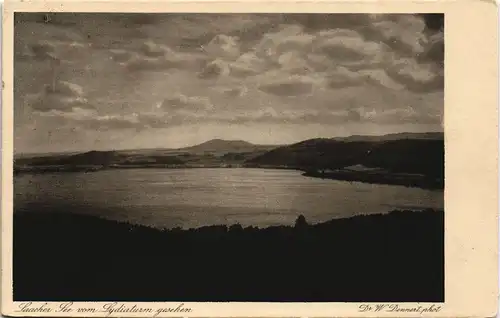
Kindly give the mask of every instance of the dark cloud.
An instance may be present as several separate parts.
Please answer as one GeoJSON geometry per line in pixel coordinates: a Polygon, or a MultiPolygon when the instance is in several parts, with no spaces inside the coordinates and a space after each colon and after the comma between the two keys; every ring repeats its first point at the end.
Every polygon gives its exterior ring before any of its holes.
{"type": "Polygon", "coordinates": [[[425,22],[428,29],[435,31],[443,31],[444,29],[444,25],[445,19],[444,14],[440,13],[421,13],[423,14],[418,14],[423,17],[425,22]]]}
{"type": "Polygon", "coordinates": [[[240,89],[231,89],[224,92],[224,94],[228,95],[226,96],[234,97],[241,96],[242,94],[242,90],[240,89]]]}
{"type": "Polygon", "coordinates": [[[127,61],[122,63],[128,71],[134,72],[139,71],[147,71],[160,72],[169,69],[177,69],[196,70],[200,69],[207,59],[199,56],[187,55],[172,55],[168,53],[164,55],[159,55],[156,57],[144,56],[136,54],[131,54],[132,57],[127,61]]]}
{"type": "Polygon", "coordinates": [[[86,99],[81,97],[64,97],[54,94],[49,93],[42,97],[38,98],[30,104],[32,109],[38,111],[44,112],[53,110],[64,111],[70,111],[76,108],[94,108],[90,105],[89,105],[86,99]]]}
{"type": "Polygon", "coordinates": [[[167,53],[167,48],[156,44],[152,42],[145,42],[141,47],[140,51],[144,56],[153,58],[162,57],[167,53]]]}
{"type": "Polygon", "coordinates": [[[260,90],[269,94],[280,96],[292,97],[297,96],[306,95],[311,93],[313,88],[313,83],[307,82],[300,80],[285,80],[287,81],[265,84],[259,86],[260,90]]]}
{"type": "Polygon", "coordinates": [[[417,59],[421,62],[434,62],[438,64],[442,69],[444,66],[444,57],[445,49],[444,38],[444,34],[438,33],[431,37],[430,38],[430,42],[422,53],[418,55],[417,59]]]}
{"type": "Polygon", "coordinates": [[[359,111],[351,109],[350,108],[347,112],[347,119],[349,119],[351,121],[360,121],[362,118],[362,116],[359,111]]]}
{"type": "Polygon", "coordinates": [[[294,24],[295,23],[301,24],[308,31],[315,31],[329,29],[352,29],[353,26],[361,25],[365,25],[370,22],[369,17],[365,14],[327,14],[319,13],[313,14],[290,14],[282,15],[282,20],[286,23],[294,24]]]}
{"type": "Polygon", "coordinates": [[[45,85],[41,92],[28,98],[28,105],[34,110],[41,112],[48,112],[53,110],[65,112],[72,112],[75,108],[86,109],[93,109],[93,107],[84,96],[82,88],[75,84],[63,81],[59,81],[54,85],[45,85]]]}
{"type": "Polygon", "coordinates": [[[64,41],[45,40],[41,41],[36,41],[33,43],[18,43],[14,46],[18,48],[15,51],[15,61],[41,62],[45,63],[47,62],[52,63],[50,67],[56,67],[62,64],[71,64],[76,60],[85,57],[86,47],[81,43],[73,41],[64,41]]]}
{"type": "Polygon", "coordinates": [[[412,65],[403,63],[399,63],[387,70],[387,73],[391,78],[405,86],[408,90],[419,93],[427,93],[437,91],[442,91],[444,88],[444,72],[441,70],[436,70],[429,66],[425,68],[418,64],[412,65]]]}
{"type": "MultiPolygon", "coordinates": [[[[161,13],[145,13],[141,14],[135,13],[15,13],[15,23],[33,22],[59,26],[74,27],[86,26],[85,30],[93,28],[98,29],[102,26],[114,23],[129,32],[130,37],[133,34],[140,35],[138,28],[164,24],[204,24],[208,21],[214,21],[214,26],[225,21],[236,25],[232,30],[227,29],[226,35],[238,37],[246,45],[251,45],[260,40],[262,35],[279,29],[281,24],[297,24],[303,26],[306,32],[314,32],[322,30],[336,29],[362,30],[369,34],[367,27],[372,24],[373,18],[366,14],[326,14],[322,13],[300,14],[217,14],[213,13],[201,14],[161,13]],[[251,21],[242,28],[237,28],[238,21],[251,21]]],[[[433,33],[442,31],[444,27],[444,14],[390,14],[378,15],[382,21],[396,22],[402,18],[413,16],[421,17],[427,31],[433,33]]],[[[225,31],[216,28],[207,28],[202,32],[193,36],[184,33],[180,46],[186,48],[198,48],[225,31]]],[[[393,38],[386,43],[392,43],[393,38]]],[[[97,33],[104,35],[101,31],[97,33]]]]}
{"type": "Polygon", "coordinates": [[[205,29],[199,34],[195,36],[184,35],[178,45],[179,49],[184,50],[197,50],[201,47],[208,44],[213,38],[221,34],[238,38],[241,46],[242,51],[247,51],[257,43],[261,39],[263,35],[275,29],[279,28],[279,15],[273,14],[249,14],[241,13],[235,14],[229,13],[225,14],[211,13],[205,13],[203,14],[182,14],[180,15],[172,14],[172,20],[180,21],[191,24],[198,25],[206,24],[207,21],[213,21],[215,25],[220,24],[225,25],[224,30],[218,27],[205,29]],[[238,27],[241,21],[245,21],[244,27],[238,27]]]}
{"type": "Polygon", "coordinates": [[[118,21],[122,23],[126,27],[132,26],[130,27],[145,25],[153,25],[168,19],[168,16],[160,13],[118,13],[114,18],[118,21]]]}
{"type": "MultiPolygon", "coordinates": [[[[333,29],[340,28],[351,29],[357,26],[363,26],[369,24],[371,21],[367,14],[333,14],[315,13],[308,14],[285,14],[281,16],[281,20],[289,24],[297,23],[301,24],[308,30],[315,31],[325,29],[333,29]]],[[[427,14],[416,14],[423,18],[427,28],[433,31],[439,31],[444,29],[444,14],[436,13],[429,13],[427,14]]],[[[383,14],[385,20],[396,21],[402,16],[407,16],[413,14],[383,14]]]]}
{"type": "Polygon", "coordinates": [[[110,50],[111,57],[115,62],[122,63],[127,61],[131,59],[132,57],[132,55],[130,51],[122,50],[110,50]]]}
{"type": "Polygon", "coordinates": [[[182,110],[205,111],[210,110],[214,107],[207,97],[193,96],[186,96],[181,94],[177,94],[177,95],[165,98],[162,102],[160,108],[166,111],[172,110],[176,111],[178,110],[182,110]]]}
{"type": "Polygon", "coordinates": [[[47,42],[40,42],[42,43],[37,43],[33,44],[30,48],[33,55],[34,59],[39,60],[54,60],[58,58],[55,55],[55,50],[54,46],[47,42]]]}
{"type": "Polygon", "coordinates": [[[246,87],[242,86],[240,87],[219,87],[215,89],[217,91],[229,97],[238,97],[243,96],[247,93],[248,89],[246,87]]]}
{"type": "Polygon", "coordinates": [[[353,49],[345,46],[340,43],[330,44],[327,43],[320,48],[320,52],[326,55],[330,58],[339,61],[348,61],[346,62],[364,60],[366,56],[364,52],[353,49]]]}
{"type": "Polygon", "coordinates": [[[146,71],[161,72],[167,69],[171,68],[175,68],[176,65],[168,63],[165,59],[152,59],[139,57],[135,57],[124,63],[123,63],[128,71],[133,72],[146,71]]]}
{"type": "Polygon", "coordinates": [[[401,84],[387,74],[384,69],[363,69],[354,71],[345,67],[337,67],[336,70],[330,72],[326,79],[326,86],[332,89],[339,89],[358,86],[377,86],[393,90],[398,90],[402,88],[401,84]]]}
{"type": "Polygon", "coordinates": [[[198,73],[198,77],[202,79],[208,79],[206,80],[216,79],[222,76],[229,76],[237,78],[242,79],[260,74],[261,72],[265,71],[265,67],[262,64],[266,62],[259,61],[257,57],[253,60],[244,59],[242,60],[238,59],[232,62],[230,61],[225,61],[221,59],[216,59],[210,62],[206,63],[202,70],[198,73]]]}
{"type": "Polygon", "coordinates": [[[420,93],[427,93],[437,91],[442,91],[444,88],[444,75],[437,75],[427,80],[420,80],[408,75],[395,72],[390,72],[390,76],[402,84],[409,90],[413,92],[420,93]]]}
{"type": "Polygon", "coordinates": [[[211,39],[207,44],[202,46],[202,50],[210,56],[217,58],[230,59],[234,59],[240,56],[239,44],[239,40],[237,37],[220,34],[218,34],[211,39]]]}
{"type": "MultiPolygon", "coordinates": [[[[382,14],[378,15],[356,14],[291,14],[281,18],[291,24],[301,24],[304,28],[305,32],[313,33],[325,30],[346,30],[355,31],[367,41],[371,41],[377,43],[383,43],[400,54],[411,56],[415,56],[430,49],[426,48],[426,37],[430,37],[436,34],[443,33],[444,25],[444,14],[424,14],[420,15],[406,14],[382,14]]],[[[443,51],[444,47],[440,45],[433,49],[433,54],[429,55],[438,63],[443,60],[442,55],[439,50],[443,51]]],[[[348,52],[342,52],[342,48],[335,47],[328,52],[339,58],[350,57],[348,52]]],[[[354,56],[359,55],[359,52],[353,52],[354,56]]]]}
{"type": "Polygon", "coordinates": [[[137,50],[129,49],[112,49],[108,51],[112,60],[123,66],[129,71],[133,72],[140,71],[154,71],[158,72],[170,69],[178,69],[199,70],[205,64],[208,58],[200,53],[192,53],[175,51],[165,45],[158,44],[149,40],[142,43],[137,50]]]}
{"type": "Polygon", "coordinates": [[[230,68],[230,75],[237,78],[244,78],[252,76],[259,74],[258,70],[240,66],[232,64],[230,68]]]}
{"type": "Polygon", "coordinates": [[[232,76],[239,78],[243,78],[256,75],[264,72],[273,68],[278,64],[270,62],[268,60],[258,57],[255,52],[248,52],[243,54],[235,61],[230,63],[230,72],[232,76]]]}
{"type": "Polygon", "coordinates": [[[344,75],[338,74],[340,75],[330,76],[327,80],[327,85],[329,88],[336,89],[344,88],[348,87],[359,86],[364,84],[367,82],[361,76],[357,77],[352,77],[345,75],[344,75]]]}
{"type": "Polygon", "coordinates": [[[230,71],[228,64],[223,61],[219,60],[215,60],[211,62],[206,64],[202,71],[198,73],[198,77],[202,79],[212,79],[217,78],[222,75],[228,75],[230,71]]]}

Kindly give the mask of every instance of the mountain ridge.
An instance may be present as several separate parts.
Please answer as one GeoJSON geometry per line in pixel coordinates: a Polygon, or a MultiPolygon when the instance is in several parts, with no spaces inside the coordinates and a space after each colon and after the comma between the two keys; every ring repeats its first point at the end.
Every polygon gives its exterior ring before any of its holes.
{"type": "Polygon", "coordinates": [[[444,139],[444,132],[429,132],[419,133],[403,132],[401,133],[396,133],[381,135],[353,135],[345,137],[335,137],[331,139],[342,141],[382,141],[387,140],[410,139],[444,139]]]}
{"type": "Polygon", "coordinates": [[[311,138],[293,143],[277,144],[256,144],[240,139],[228,139],[214,138],[201,143],[189,146],[174,148],[159,147],[153,148],[138,148],[130,149],[126,148],[122,149],[94,150],[72,151],[40,152],[25,152],[15,153],[14,156],[18,158],[44,157],[47,156],[66,156],[92,152],[102,152],[113,151],[118,153],[123,152],[156,151],[181,151],[194,148],[214,141],[220,142],[239,143],[249,146],[276,148],[290,145],[310,140],[319,139],[345,141],[371,140],[370,141],[385,139],[444,139],[444,132],[426,132],[420,133],[402,132],[380,135],[353,135],[341,137],[335,137],[311,138]]]}
{"type": "Polygon", "coordinates": [[[241,140],[222,139],[216,138],[195,145],[176,149],[177,151],[200,152],[223,152],[227,153],[232,152],[249,152],[259,150],[267,150],[282,146],[280,145],[264,145],[254,144],[247,141],[241,140]]]}
{"type": "Polygon", "coordinates": [[[241,140],[212,139],[200,144],[185,148],[119,151],[91,151],[70,155],[24,158],[16,158],[14,164],[14,173],[30,172],[91,171],[103,169],[148,168],[218,168],[231,167],[292,169],[301,170],[314,177],[318,173],[336,173],[335,178],[344,178],[370,180],[392,180],[384,182],[400,183],[413,175],[419,175],[427,181],[444,180],[444,133],[403,133],[380,136],[352,136],[344,138],[315,138],[288,145],[277,146],[265,145],[257,145],[241,140]],[[355,172],[348,170],[352,166],[362,166],[368,170],[355,172]],[[378,170],[381,175],[373,179],[373,168],[378,170]],[[366,174],[371,169],[370,176],[366,174]]]}

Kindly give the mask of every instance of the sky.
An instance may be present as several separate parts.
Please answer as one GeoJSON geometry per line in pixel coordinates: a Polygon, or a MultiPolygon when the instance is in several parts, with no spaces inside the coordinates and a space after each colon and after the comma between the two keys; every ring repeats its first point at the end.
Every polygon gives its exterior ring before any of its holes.
{"type": "Polygon", "coordinates": [[[102,150],[148,148],[175,148],[193,145],[215,138],[244,140],[258,144],[287,144],[312,138],[357,135],[380,135],[389,133],[443,131],[444,93],[444,24],[442,14],[200,14],[16,13],[14,32],[14,145],[16,153],[102,150]]]}

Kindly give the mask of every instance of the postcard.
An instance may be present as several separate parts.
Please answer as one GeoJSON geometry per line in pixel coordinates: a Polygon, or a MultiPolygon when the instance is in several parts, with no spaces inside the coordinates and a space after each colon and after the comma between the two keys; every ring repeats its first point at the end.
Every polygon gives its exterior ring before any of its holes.
{"type": "Polygon", "coordinates": [[[219,2],[215,1],[18,1],[5,2],[3,22],[2,200],[2,314],[17,317],[492,317],[498,308],[498,24],[496,4],[485,1],[328,1],[324,2],[258,1],[219,2]]]}

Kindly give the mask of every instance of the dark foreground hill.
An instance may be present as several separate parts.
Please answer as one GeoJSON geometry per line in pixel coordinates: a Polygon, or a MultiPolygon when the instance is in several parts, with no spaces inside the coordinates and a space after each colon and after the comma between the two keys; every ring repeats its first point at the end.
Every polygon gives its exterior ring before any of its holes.
{"type": "Polygon", "coordinates": [[[334,170],[356,165],[362,165],[367,167],[384,169],[387,174],[396,173],[419,174],[433,180],[444,180],[444,139],[435,134],[422,136],[404,135],[399,139],[392,135],[384,139],[382,137],[370,138],[354,137],[348,140],[327,139],[325,138],[308,140],[291,145],[277,148],[247,161],[248,166],[283,166],[292,167],[308,171],[312,170],[329,169],[334,170]]]}
{"type": "Polygon", "coordinates": [[[161,230],[104,220],[95,217],[66,214],[16,213],[14,219],[14,233],[13,276],[15,301],[275,301],[288,302],[296,301],[377,302],[442,302],[444,298],[444,216],[442,211],[429,210],[422,212],[395,212],[385,215],[358,216],[347,219],[339,219],[316,225],[308,225],[303,217],[298,218],[295,227],[278,226],[262,229],[238,226],[215,226],[189,230],[161,230]]]}

